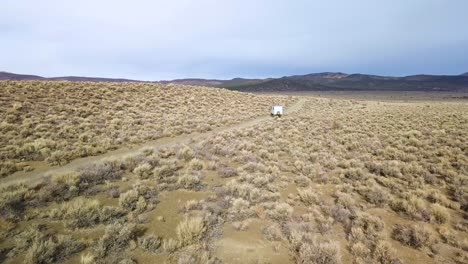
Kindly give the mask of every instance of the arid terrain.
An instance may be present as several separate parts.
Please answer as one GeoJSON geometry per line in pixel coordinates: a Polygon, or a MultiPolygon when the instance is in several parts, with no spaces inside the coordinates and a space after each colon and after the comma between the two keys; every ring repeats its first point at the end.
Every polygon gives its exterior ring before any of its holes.
{"type": "Polygon", "coordinates": [[[417,100],[385,100],[366,97],[364,101],[344,95],[337,97],[313,94],[273,95],[241,93],[222,89],[168,84],[23,81],[0,81],[0,172],[0,263],[243,263],[301,264],[352,263],[468,263],[468,102],[464,100],[447,100],[443,97],[417,100]],[[268,116],[272,104],[285,104],[286,114],[280,118],[268,116]]]}

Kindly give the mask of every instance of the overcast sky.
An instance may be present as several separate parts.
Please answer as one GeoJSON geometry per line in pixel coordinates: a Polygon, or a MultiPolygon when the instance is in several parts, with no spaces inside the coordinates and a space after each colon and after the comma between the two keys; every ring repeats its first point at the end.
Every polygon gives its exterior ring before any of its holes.
{"type": "Polygon", "coordinates": [[[213,78],[252,77],[274,77],[295,74],[329,71],[386,75],[407,75],[420,73],[437,74],[459,74],[468,71],[468,0],[462,0],[281,0],[84,0],[0,0],[0,71],[36,74],[46,76],[78,75],[85,76],[118,77],[152,80],[192,77],[213,78]]]}

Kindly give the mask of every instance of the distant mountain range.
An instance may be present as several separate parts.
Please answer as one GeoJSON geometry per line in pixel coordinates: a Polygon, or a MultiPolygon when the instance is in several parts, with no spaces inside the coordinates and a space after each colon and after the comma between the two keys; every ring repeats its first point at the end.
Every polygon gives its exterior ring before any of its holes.
{"type": "MultiPolygon", "coordinates": [[[[401,77],[395,77],[359,74],[349,74],[337,72],[326,72],[303,75],[286,76],[279,78],[253,79],[235,78],[231,80],[203,79],[179,79],[167,81],[159,81],[155,83],[171,83],[225,88],[235,90],[254,92],[287,91],[457,91],[468,92],[468,72],[460,75],[416,75],[401,77]]],[[[105,82],[142,82],[137,80],[108,78],[86,77],[71,76],[47,78],[34,75],[27,75],[4,72],[0,72],[0,80],[46,80],[53,81],[57,80],[78,81],[105,82]]]]}
{"type": "Polygon", "coordinates": [[[0,81],[3,80],[33,80],[56,81],[78,81],[101,82],[140,82],[142,81],[128,79],[114,78],[87,77],[74,76],[52,77],[50,78],[38,76],[36,75],[18,74],[6,72],[0,72],[0,81]]]}

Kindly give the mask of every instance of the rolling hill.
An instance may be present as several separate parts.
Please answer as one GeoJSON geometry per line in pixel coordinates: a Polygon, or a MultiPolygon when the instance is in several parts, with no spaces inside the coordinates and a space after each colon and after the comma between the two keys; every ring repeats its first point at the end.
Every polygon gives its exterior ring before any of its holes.
{"type": "Polygon", "coordinates": [[[268,81],[249,84],[240,84],[236,86],[230,86],[231,89],[246,91],[256,91],[260,92],[277,91],[322,91],[333,90],[338,91],[342,90],[357,91],[458,91],[468,91],[468,75],[448,76],[424,75],[418,75],[402,77],[393,77],[358,74],[332,73],[319,73],[314,74],[291,76],[268,80],[268,81]]]}
{"type": "MultiPolygon", "coordinates": [[[[362,74],[350,74],[338,72],[325,72],[302,75],[287,76],[279,78],[254,79],[236,78],[229,80],[207,79],[190,78],[186,79],[167,80],[155,82],[166,84],[171,83],[187,85],[215,87],[225,88],[233,90],[252,92],[293,91],[449,91],[468,92],[468,73],[457,75],[414,75],[402,77],[381,76],[362,74]]],[[[56,80],[79,81],[102,82],[141,82],[137,80],[125,79],[71,76],[47,78],[35,75],[27,75],[4,72],[0,72],[0,80],[56,80]]]]}
{"type": "Polygon", "coordinates": [[[140,82],[142,81],[128,79],[116,78],[110,78],[90,77],[72,76],[54,77],[48,78],[36,75],[18,74],[7,72],[0,72],[0,80],[15,80],[19,81],[24,80],[34,80],[57,81],[78,81],[101,82],[140,82]]]}

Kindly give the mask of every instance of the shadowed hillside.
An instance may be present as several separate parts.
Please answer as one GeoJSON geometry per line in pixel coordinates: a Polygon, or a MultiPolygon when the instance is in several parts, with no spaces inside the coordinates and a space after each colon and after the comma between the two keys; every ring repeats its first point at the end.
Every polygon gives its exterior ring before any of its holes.
{"type": "MultiPolygon", "coordinates": [[[[457,75],[416,75],[401,77],[382,76],[362,74],[349,74],[338,72],[326,72],[303,75],[296,75],[277,78],[254,79],[236,78],[229,80],[207,79],[193,78],[170,80],[166,80],[155,82],[165,84],[172,83],[176,84],[201,86],[225,88],[233,90],[256,92],[264,92],[287,91],[291,92],[300,91],[425,91],[468,92],[468,73],[457,75]]],[[[40,76],[16,74],[5,72],[0,72],[0,80],[27,80],[60,81],[78,81],[101,82],[141,82],[143,81],[118,78],[106,78],[90,77],[70,76],[46,78],[40,76]]]]}

